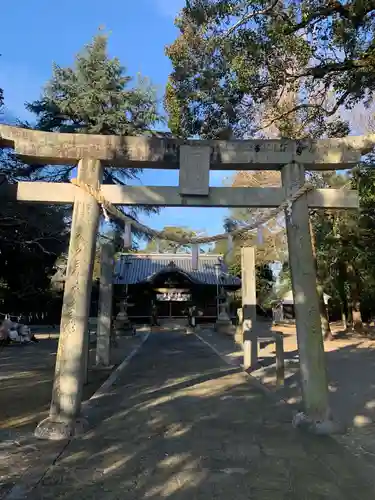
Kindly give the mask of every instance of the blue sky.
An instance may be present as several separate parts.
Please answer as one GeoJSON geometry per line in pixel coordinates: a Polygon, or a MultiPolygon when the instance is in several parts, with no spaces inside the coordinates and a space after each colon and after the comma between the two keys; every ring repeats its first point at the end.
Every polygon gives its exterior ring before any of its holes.
{"type": "MultiPolygon", "coordinates": [[[[109,50],[111,56],[117,56],[132,76],[139,72],[149,77],[162,95],[171,67],[168,59],[164,54],[164,47],[176,38],[178,32],[174,26],[174,17],[185,4],[184,0],[94,0],[66,0],[62,2],[54,2],[50,0],[18,0],[18,2],[4,2],[1,8],[2,18],[0,37],[0,85],[4,90],[6,107],[11,114],[22,119],[30,118],[24,107],[24,103],[38,98],[44,85],[51,76],[52,61],[62,66],[72,65],[75,55],[94,35],[100,26],[104,26],[106,31],[110,33],[109,50]]],[[[228,212],[224,209],[171,208],[162,210],[161,214],[150,219],[143,217],[143,221],[155,228],[161,228],[165,225],[185,225],[197,230],[204,230],[211,234],[222,231],[223,216],[228,212]]],[[[145,171],[140,180],[143,185],[178,185],[178,173],[165,171],[145,171]]],[[[211,172],[211,186],[220,186],[229,172],[211,172]]]]}

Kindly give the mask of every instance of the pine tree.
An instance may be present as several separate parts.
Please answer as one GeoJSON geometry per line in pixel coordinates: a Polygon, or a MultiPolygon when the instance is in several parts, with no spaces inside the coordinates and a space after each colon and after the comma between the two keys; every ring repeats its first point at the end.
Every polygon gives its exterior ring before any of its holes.
{"type": "MultiPolygon", "coordinates": [[[[27,104],[27,109],[37,115],[36,128],[45,131],[50,131],[113,135],[141,135],[150,131],[150,128],[160,120],[158,109],[156,94],[147,80],[139,77],[135,86],[131,86],[132,78],[126,74],[125,69],[117,58],[110,58],[107,52],[107,35],[100,33],[77,55],[74,67],[61,67],[54,63],[52,78],[47,84],[40,99],[27,104]]],[[[126,178],[135,176],[139,171],[124,169],[109,170],[105,174],[105,182],[125,183],[126,178]]],[[[51,167],[43,169],[43,175],[58,180],[65,180],[69,177],[72,167],[65,166],[51,169],[51,167]]]]}
{"type": "MultiPolygon", "coordinates": [[[[118,58],[108,56],[108,37],[100,31],[93,39],[77,56],[73,67],[64,67],[54,64],[52,77],[45,87],[41,99],[26,104],[27,109],[37,116],[36,128],[45,131],[127,136],[150,135],[152,127],[163,119],[159,116],[156,92],[147,79],[140,76],[132,86],[133,78],[126,73],[118,58]]],[[[48,166],[30,165],[28,173],[36,178],[54,181],[68,181],[71,176],[72,166],[48,166]]],[[[111,184],[126,184],[126,180],[139,176],[141,169],[126,168],[118,169],[105,168],[103,182],[111,184]]],[[[122,231],[122,222],[116,221],[113,227],[117,235],[122,231]]],[[[127,215],[136,218],[139,208],[134,207],[127,211],[127,215]]],[[[152,207],[145,207],[141,210],[150,213],[157,213],[159,209],[152,207]]]]}

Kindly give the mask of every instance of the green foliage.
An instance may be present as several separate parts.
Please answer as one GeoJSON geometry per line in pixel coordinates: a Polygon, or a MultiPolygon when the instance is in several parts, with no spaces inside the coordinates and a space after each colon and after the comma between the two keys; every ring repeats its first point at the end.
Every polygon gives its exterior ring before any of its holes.
{"type": "Polygon", "coordinates": [[[265,264],[256,267],[256,279],[257,299],[258,305],[265,308],[269,306],[269,298],[273,290],[274,284],[274,278],[272,270],[269,264],[265,264]]]}
{"type": "Polygon", "coordinates": [[[282,264],[282,266],[278,279],[278,283],[277,288],[273,291],[275,291],[275,299],[282,299],[292,288],[291,276],[290,271],[289,262],[287,261],[282,264]]]}
{"type": "MultiPolygon", "coordinates": [[[[370,104],[375,89],[374,20],[375,2],[350,0],[344,3],[321,0],[293,0],[286,3],[275,0],[189,0],[176,22],[181,35],[166,50],[173,66],[168,86],[165,105],[170,118],[170,125],[173,132],[183,136],[199,135],[203,137],[244,137],[265,126],[292,115],[302,128],[300,136],[304,135],[303,129],[310,123],[317,124],[320,132],[326,127],[325,135],[332,135],[332,125],[323,118],[333,116],[342,104],[351,109],[359,101],[370,104]],[[272,110],[272,116],[257,124],[259,111],[264,106],[272,110]],[[286,104],[280,97],[297,93],[299,98],[286,104]]],[[[284,121],[283,134],[289,136],[288,121],[284,121]]],[[[314,127],[308,130],[308,136],[314,136],[314,127]]]]}
{"type": "MultiPolygon", "coordinates": [[[[190,245],[185,245],[170,241],[164,240],[159,241],[159,242],[152,238],[148,243],[143,253],[154,253],[158,251],[162,253],[171,253],[186,252],[190,250],[190,245]]],[[[171,235],[181,237],[185,237],[192,238],[196,236],[196,233],[188,228],[175,226],[167,226],[162,229],[167,235],[171,235]]]]}
{"type": "MultiPolygon", "coordinates": [[[[128,75],[118,59],[109,57],[107,50],[107,36],[100,32],[77,56],[73,67],[61,67],[54,63],[52,78],[47,84],[40,99],[27,104],[27,109],[35,114],[37,118],[36,128],[41,130],[92,134],[133,136],[152,133],[151,129],[161,118],[158,109],[156,93],[146,78],[139,77],[133,86],[133,78],[128,75]]],[[[42,167],[35,165],[30,167],[39,177],[53,181],[68,181],[74,167],[67,166],[42,167]]],[[[104,183],[126,184],[127,179],[137,177],[141,170],[132,168],[111,169],[104,170],[104,183]]],[[[127,210],[127,215],[136,218],[139,211],[138,207],[127,210]]],[[[151,207],[145,207],[140,210],[150,213],[157,213],[158,209],[151,207]]],[[[119,232],[123,223],[115,222],[111,226],[119,232]]]]}
{"type": "MultiPolygon", "coordinates": [[[[274,283],[274,279],[271,267],[270,266],[271,262],[263,262],[257,255],[256,274],[257,300],[261,307],[265,306],[266,302],[272,291],[274,283]]],[[[240,278],[241,278],[241,247],[244,243],[235,238],[232,252],[228,252],[228,244],[227,240],[220,240],[216,242],[210,253],[215,254],[223,255],[228,268],[229,273],[240,278]]],[[[255,241],[250,242],[249,238],[246,243],[249,244],[256,245],[255,241]]]]}
{"type": "MultiPolygon", "coordinates": [[[[47,84],[40,99],[27,105],[27,109],[37,116],[36,128],[40,130],[96,134],[135,135],[149,133],[150,129],[160,118],[157,108],[156,94],[147,80],[140,77],[136,83],[132,85],[132,78],[126,74],[118,59],[109,57],[107,53],[107,36],[100,34],[77,56],[74,67],[64,68],[54,65],[52,78],[47,84]]],[[[55,260],[67,250],[69,214],[64,207],[14,204],[2,206],[0,218],[0,278],[4,292],[3,299],[8,308],[19,309],[23,300],[30,304],[32,297],[39,297],[39,308],[41,295],[49,289],[49,279],[53,273],[55,260]]],[[[6,173],[9,181],[46,179],[52,181],[66,181],[71,177],[72,166],[55,166],[25,165],[18,161],[11,152],[0,152],[0,172],[6,173]]],[[[122,184],[128,178],[138,174],[134,169],[110,170],[106,169],[104,182],[122,184]]],[[[120,228],[115,225],[113,229],[118,244],[120,228]]],[[[135,217],[138,209],[133,209],[128,215],[135,217]]],[[[97,254],[95,271],[98,272],[99,254],[97,254]]],[[[0,91],[0,108],[4,102],[0,91]]]]}
{"type": "MultiPolygon", "coordinates": [[[[50,279],[55,270],[55,263],[58,256],[67,249],[69,235],[66,226],[66,219],[67,213],[65,207],[56,206],[42,206],[37,204],[9,203],[0,201],[0,303],[2,312],[17,312],[40,311],[52,297],[50,286],[50,279]]],[[[9,183],[19,180],[32,180],[36,178],[35,171],[35,166],[26,165],[19,161],[11,151],[0,149],[0,174],[5,174],[9,183]]],[[[3,92],[0,88],[0,114],[4,105],[3,92]]]]}
{"type": "MultiPolygon", "coordinates": [[[[146,79],[139,78],[134,87],[130,85],[133,79],[125,73],[125,69],[117,58],[110,58],[107,52],[107,37],[100,33],[93,40],[76,58],[75,66],[63,68],[54,63],[52,78],[47,84],[40,99],[27,104],[27,109],[37,116],[36,128],[46,131],[54,131],[110,135],[140,135],[150,131],[151,127],[160,119],[157,108],[157,100],[155,92],[146,79]]],[[[123,180],[136,174],[134,169],[119,169],[105,172],[105,182],[123,183],[123,180]]],[[[62,167],[58,169],[45,168],[43,173],[45,176],[64,180],[68,178],[72,167],[62,167]]]]}
{"type": "Polygon", "coordinates": [[[173,134],[183,137],[198,135],[203,138],[214,138],[229,139],[236,127],[244,92],[232,84],[232,73],[230,62],[225,53],[215,42],[215,37],[210,38],[205,30],[187,18],[185,9],[183,16],[175,22],[181,32],[181,36],[165,50],[173,65],[173,72],[170,77],[165,96],[165,105],[169,118],[169,126],[173,134]]]}
{"type": "Polygon", "coordinates": [[[343,304],[344,309],[349,311],[355,308],[356,303],[360,306],[366,320],[374,313],[375,289],[375,221],[375,171],[364,164],[344,175],[332,174],[323,176],[324,187],[342,187],[358,189],[360,198],[360,211],[313,211],[311,218],[314,232],[316,239],[318,270],[318,277],[326,293],[333,297],[334,302],[343,304]]]}
{"type": "MultiPolygon", "coordinates": [[[[0,213],[0,280],[2,287],[1,307],[2,311],[22,311],[26,312],[32,310],[40,311],[44,301],[47,301],[50,285],[50,279],[54,272],[54,268],[57,257],[67,249],[69,235],[66,224],[66,208],[57,206],[42,206],[37,204],[9,203],[2,203],[0,213]]],[[[6,173],[10,182],[16,180],[15,172],[20,174],[19,178],[31,180],[27,175],[28,167],[17,161],[11,153],[0,150],[0,173],[6,173]]]]}

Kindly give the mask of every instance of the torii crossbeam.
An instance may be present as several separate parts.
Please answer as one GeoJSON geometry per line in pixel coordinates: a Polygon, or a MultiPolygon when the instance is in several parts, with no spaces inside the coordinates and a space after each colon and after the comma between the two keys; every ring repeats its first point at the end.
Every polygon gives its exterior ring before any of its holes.
{"type": "MultiPolygon", "coordinates": [[[[222,141],[191,141],[154,137],[126,137],[77,134],[49,133],[0,125],[0,148],[12,148],[23,161],[42,164],[78,164],[78,180],[90,186],[98,187],[109,202],[119,205],[186,206],[217,207],[277,207],[305,183],[305,170],[338,170],[352,167],[360,161],[361,155],[371,150],[375,140],[372,136],[312,141],[274,140],[222,141]],[[137,187],[101,185],[103,170],[107,168],[131,168],[180,169],[180,187],[137,187]],[[209,188],[209,170],[281,170],[282,188],[209,188]]],[[[82,426],[80,416],[85,350],[88,340],[87,329],[95,245],[100,212],[98,204],[90,194],[75,186],[62,183],[22,182],[17,184],[0,186],[0,199],[9,201],[74,204],[66,279],[55,378],[49,417],[38,425],[36,432],[37,437],[52,439],[64,439],[78,433],[82,426]]],[[[318,189],[301,196],[293,205],[286,219],[302,379],[303,398],[307,414],[314,422],[329,418],[328,394],[316,283],[316,277],[309,230],[309,208],[354,209],[358,207],[357,191],[326,189],[318,189]]]]}

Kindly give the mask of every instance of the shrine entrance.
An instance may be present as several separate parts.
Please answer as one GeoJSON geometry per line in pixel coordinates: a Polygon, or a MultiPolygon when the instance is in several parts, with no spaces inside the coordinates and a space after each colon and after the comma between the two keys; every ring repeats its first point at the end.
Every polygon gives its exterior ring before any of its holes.
{"type": "Polygon", "coordinates": [[[161,272],[152,279],[151,284],[154,293],[152,299],[156,305],[159,318],[184,318],[188,316],[188,307],[192,304],[193,298],[193,285],[189,277],[178,271],[164,271],[166,272],[161,272]]]}
{"type": "MultiPolygon", "coordinates": [[[[82,432],[81,405],[83,381],[88,339],[88,319],[96,239],[101,210],[105,217],[112,216],[124,223],[126,245],[131,248],[131,227],[148,234],[152,238],[171,240],[192,248],[192,271],[199,270],[200,246],[226,238],[229,243],[242,234],[255,229],[281,212],[285,213],[296,320],[303,403],[310,422],[325,422],[330,418],[328,387],[316,284],[316,272],[309,229],[309,208],[358,209],[358,192],[344,189],[315,189],[305,181],[305,170],[343,170],[355,166],[364,154],[372,150],[375,140],[373,136],[297,141],[284,138],[272,140],[217,141],[183,140],[169,138],[108,136],[44,132],[0,125],[0,147],[13,149],[22,161],[47,165],[78,165],[77,178],[68,183],[23,182],[8,185],[0,181],[0,199],[9,201],[74,204],[55,378],[49,417],[38,425],[34,435],[47,439],[65,439],[82,432]],[[214,236],[191,238],[172,236],[148,227],[125,215],[117,206],[219,207],[267,208],[272,209],[254,224],[214,236]],[[179,169],[179,186],[127,186],[102,184],[104,168],[132,168],[179,169]],[[280,170],[282,186],[274,188],[209,187],[209,170],[280,170]]],[[[255,260],[251,252],[243,252],[242,269],[243,348],[245,360],[249,357],[251,332],[256,328],[256,303],[255,260]]],[[[109,360],[113,281],[113,257],[108,252],[103,258],[98,335],[98,346],[105,360],[109,360]]]]}
{"type": "MultiPolygon", "coordinates": [[[[161,254],[122,254],[116,263],[115,268],[114,295],[119,298],[128,295],[131,306],[128,311],[129,318],[137,324],[148,323],[151,319],[152,304],[156,305],[158,318],[188,318],[188,309],[194,305],[197,313],[197,323],[215,322],[220,312],[217,298],[218,294],[230,293],[240,288],[241,282],[238,278],[231,276],[221,256],[212,254],[205,254],[200,257],[196,271],[192,269],[192,254],[181,254],[163,253],[161,254]]],[[[116,305],[119,300],[115,300],[116,305]]]]}

